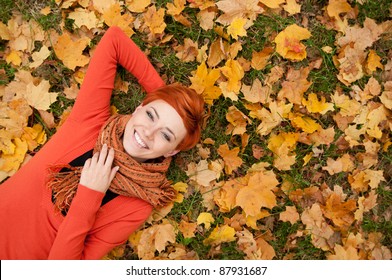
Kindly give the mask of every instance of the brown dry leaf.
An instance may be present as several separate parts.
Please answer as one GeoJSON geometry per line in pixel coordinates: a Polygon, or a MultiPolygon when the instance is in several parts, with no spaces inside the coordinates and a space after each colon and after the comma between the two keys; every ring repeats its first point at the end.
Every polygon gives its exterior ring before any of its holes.
{"type": "Polygon", "coordinates": [[[218,149],[217,151],[219,155],[223,158],[225,165],[225,173],[228,175],[232,174],[233,171],[237,170],[237,168],[241,166],[243,162],[241,158],[238,155],[240,148],[236,147],[230,150],[227,144],[222,144],[218,149]]]}
{"type": "Polygon", "coordinates": [[[337,90],[334,95],[332,97],[334,103],[336,107],[340,109],[340,114],[345,117],[346,116],[353,116],[357,115],[360,111],[362,107],[360,103],[357,101],[344,94],[340,94],[337,90]]]}
{"type": "Polygon", "coordinates": [[[301,221],[306,227],[306,231],[311,234],[312,244],[318,248],[320,248],[325,251],[329,251],[331,247],[327,241],[333,236],[334,232],[331,226],[327,224],[323,216],[321,208],[318,203],[314,203],[311,207],[304,210],[301,216],[301,221]]]}
{"type": "Polygon", "coordinates": [[[283,57],[293,61],[300,61],[306,58],[307,54],[305,45],[304,45],[299,41],[311,38],[311,33],[305,28],[299,26],[294,24],[287,27],[277,35],[274,41],[276,44],[276,51],[283,57]]]}
{"type": "Polygon", "coordinates": [[[271,99],[270,94],[272,91],[270,87],[269,86],[265,86],[263,87],[260,80],[256,78],[251,86],[246,85],[242,83],[241,91],[244,95],[244,99],[252,103],[260,103],[264,104],[273,102],[271,99]]]}
{"type": "Polygon", "coordinates": [[[344,231],[348,229],[350,225],[354,222],[354,212],[357,208],[355,200],[351,199],[344,202],[341,201],[341,197],[336,193],[332,193],[327,199],[325,207],[323,207],[323,212],[325,217],[331,219],[335,225],[344,231]]]}
{"type": "Polygon", "coordinates": [[[241,178],[237,178],[225,181],[223,186],[214,194],[214,201],[219,208],[220,212],[225,213],[230,212],[236,205],[236,198],[238,193],[241,188],[247,185],[246,179],[239,177],[241,178]]]}
{"type": "Polygon", "coordinates": [[[351,246],[344,247],[339,244],[336,244],[334,248],[334,250],[335,254],[331,254],[327,256],[327,259],[330,260],[358,260],[360,259],[357,249],[351,246]]]}
{"type": "Polygon", "coordinates": [[[216,15],[216,11],[212,10],[211,12],[209,9],[206,9],[201,11],[197,14],[197,18],[200,23],[200,27],[206,31],[207,31],[213,28],[214,24],[214,19],[216,15]]]}
{"type": "Polygon", "coordinates": [[[299,219],[300,217],[297,211],[295,206],[286,206],[286,210],[279,215],[279,220],[283,221],[284,222],[290,222],[291,224],[295,224],[299,219]]]}
{"type": "Polygon", "coordinates": [[[262,13],[265,10],[258,5],[259,0],[223,0],[216,2],[216,7],[224,13],[215,21],[224,25],[229,25],[236,18],[241,18],[248,19],[248,22],[251,23],[256,19],[257,15],[262,13]]]}
{"type": "Polygon", "coordinates": [[[385,105],[384,106],[390,110],[392,110],[392,81],[387,81],[384,85],[384,90],[382,93],[380,97],[381,102],[385,105]]]}
{"type": "Polygon", "coordinates": [[[0,128],[5,129],[10,136],[10,139],[16,138],[20,138],[22,136],[24,127],[26,127],[28,123],[28,118],[33,112],[26,100],[21,98],[22,99],[16,99],[12,101],[7,103],[3,102],[0,102],[0,128]]]}
{"type": "Polygon", "coordinates": [[[176,234],[175,229],[172,224],[168,223],[165,224],[156,224],[143,230],[141,235],[139,244],[137,248],[138,256],[142,259],[154,259],[155,251],[162,252],[166,247],[170,243],[175,243],[176,234]]]}
{"type": "Polygon", "coordinates": [[[197,164],[194,162],[189,163],[186,173],[188,175],[189,179],[194,181],[198,183],[199,185],[208,187],[212,181],[217,179],[218,174],[214,171],[209,169],[209,165],[207,161],[208,160],[202,160],[197,164]]]}
{"type": "Polygon", "coordinates": [[[307,68],[302,68],[298,70],[292,69],[294,68],[290,68],[287,72],[286,80],[282,82],[282,88],[278,94],[278,100],[287,99],[291,103],[301,105],[303,99],[303,95],[309,88],[313,83],[307,80],[307,79],[310,72],[310,68],[306,67],[307,68]]]}
{"type": "Polygon", "coordinates": [[[80,67],[84,66],[88,64],[90,58],[82,54],[84,50],[88,45],[91,39],[85,37],[77,40],[73,41],[68,33],[64,32],[58,39],[57,43],[54,46],[54,50],[58,58],[63,62],[65,66],[74,71],[76,67],[80,67]]]}
{"type": "Polygon", "coordinates": [[[234,106],[230,106],[227,113],[226,114],[226,119],[229,123],[229,124],[226,130],[226,134],[239,135],[240,135],[244,134],[247,130],[247,124],[251,124],[252,122],[249,118],[234,106]]]}
{"type": "Polygon", "coordinates": [[[184,238],[191,238],[195,237],[195,232],[197,225],[197,223],[190,223],[183,220],[182,219],[179,225],[179,229],[182,234],[183,234],[184,238]]]}
{"type": "Polygon", "coordinates": [[[190,62],[195,60],[199,53],[197,42],[194,42],[190,39],[185,37],[184,41],[184,45],[175,47],[174,49],[176,52],[176,57],[180,59],[181,61],[186,62],[190,62]]]}
{"type": "Polygon", "coordinates": [[[355,166],[354,163],[353,159],[351,158],[349,154],[344,154],[343,156],[335,160],[331,158],[327,158],[327,166],[322,167],[322,169],[327,171],[331,175],[336,174],[342,172],[349,172],[353,171],[355,166]]]}

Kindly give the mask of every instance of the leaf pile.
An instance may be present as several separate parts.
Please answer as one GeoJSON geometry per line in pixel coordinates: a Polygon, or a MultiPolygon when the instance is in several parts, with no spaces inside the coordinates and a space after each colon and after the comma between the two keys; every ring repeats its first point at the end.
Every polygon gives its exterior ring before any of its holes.
{"type": "MultiPolygon", "coordinates": [[[[178,174],[172,173],[179,194],[175,202],[163,209],[156,210],[141,229],[130,236],[127,244],[112,251],[106,258],[175,259],[225,258],[262,259],[322,258],[327,259],[391,259],[391,248],[382,233],[376,229],[364,230],[365,218],[369,217],[375,224],[383,222],[390,226],[391,208],[387,208],[381,218],[377,211],[381,193],[390,198],[392,102],[392,3],[384,0],[389,10],[387,20],[367,17],[366,8],[372,1],[330,0],[326,1],[270,0],[183,0],[163,1],[141,0],[57,0],[46,4],[35,4],[34,17],[26,17],[16,10],[7,22],[0,22],[0,78],[0,181],[13,175],[50,137],[66,118],[83,80],[89,60],[100,37],[109,26],[117,25],[140,45],[168,83],[179,80],[197,91],[207,102],[207,115],[202,142],[192,151],[176,158],[178,174]],[[42,20],[56,13],[59,24],[45,29],[42,20]],[[300,256],[305,249],[316,253],[309,256],[300,256]]],[[[120,75],[116,81],[116,96],[133,90],[133,84],[125,77],[120,75]]]]}

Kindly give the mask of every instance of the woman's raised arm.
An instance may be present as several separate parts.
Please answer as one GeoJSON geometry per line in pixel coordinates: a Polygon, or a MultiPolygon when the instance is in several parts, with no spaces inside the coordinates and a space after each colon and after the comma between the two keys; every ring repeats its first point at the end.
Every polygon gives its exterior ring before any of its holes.
{"type": "Polygon", "coordinates": [[[164,83],[146,56],[130,38],[118,27],[110,27],[106,32],[97,46],[92,57],[85,77],[70,117],[78,121],[88,120],[101,117],[105,118],[109,117],[110,99],[114,87],[114,83],[118,64],[122,65],[129,72],[136,77],[142,87],[148,92],[152,91],[164,85],[164,83]]]}

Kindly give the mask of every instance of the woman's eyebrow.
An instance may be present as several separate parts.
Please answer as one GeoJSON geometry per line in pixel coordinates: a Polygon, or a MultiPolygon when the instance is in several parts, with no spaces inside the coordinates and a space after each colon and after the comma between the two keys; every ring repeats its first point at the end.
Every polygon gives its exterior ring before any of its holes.
{"type": "MultiPolygon", "coordinates": [[[[158,119],[160,118],[160,117],[156,109],[152,106],[151,107],[151,108],[154,112],[158,119]]],[[[175,134],[174,133],[170,128],[166,127],[165,127],[173,136],[176,140],[177,139],[175,134]]]]}

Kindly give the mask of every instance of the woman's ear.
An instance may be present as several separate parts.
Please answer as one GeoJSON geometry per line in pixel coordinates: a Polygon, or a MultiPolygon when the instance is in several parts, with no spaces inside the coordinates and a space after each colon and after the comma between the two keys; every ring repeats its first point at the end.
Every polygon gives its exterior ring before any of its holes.
{"type": "Polygon", "coordinates": [[[174,150],[172,151],[167,153],[162,156],[167,157],[173,156],[179,152],[181,151],[179,150],[174,150]]]}

